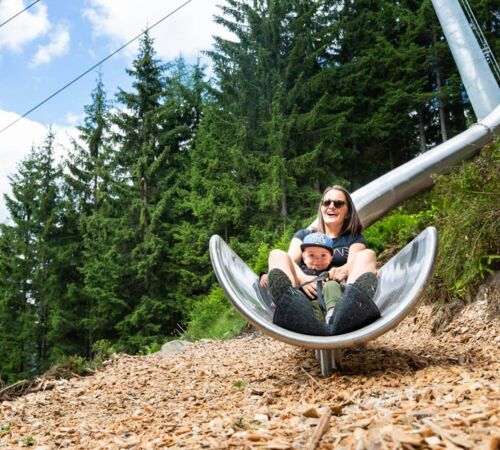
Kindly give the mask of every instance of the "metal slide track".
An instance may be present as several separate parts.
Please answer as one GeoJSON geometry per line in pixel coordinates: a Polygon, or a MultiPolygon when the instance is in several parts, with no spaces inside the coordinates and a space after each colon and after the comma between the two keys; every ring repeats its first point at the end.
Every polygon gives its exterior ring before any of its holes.
{"type": "MultiPolygon", "coordinates": [[[[210,254],[213,267],[219,282],[227,296],[243,317],[263,333],[284,342],[301,347],[315,349],[321,364],[322,375],[327,377],[336,366],[341,354],[339,350],[372,340],[393,328],[415,307],[432,275],[437,253],[438,239],[435,227],[430,227],[425,230],[381,268],[378,288],[374,300],[380,309],[383,317],[368,326],[347,334],[329,337],[304,335],[284,329],[271,323],[273,311],[267,296],[260,289],[257,276],[233,250],[217,235],[212,236],[210,243],[210,254]]],[[[486,144],[491,142],[500,128],[500,104],[488,116],[453,138],[380,177],[353,193],[352,197],[365,228],[408,198],[432,186],[432,175],[445,172],[453,166],[477,153],[486,144]]]]}

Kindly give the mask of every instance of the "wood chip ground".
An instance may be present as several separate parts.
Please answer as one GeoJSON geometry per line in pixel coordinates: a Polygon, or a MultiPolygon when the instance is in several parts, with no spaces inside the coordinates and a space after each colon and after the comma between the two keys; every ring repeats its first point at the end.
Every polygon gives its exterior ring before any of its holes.
{"type": "Polygon", "coordinates": [[[422,306],[415,315],[407,318],[394,330],[363,347],[345,351],[342,372],[325,379],[320,377],[320,369],[312,351],[293,347],[253,332],[227,341],[205,341],[193,343],[180,352],[142,356],[116,355],[93,376],[54,381],[47,390],[29,394],[11,401],[3,401],[0,406],[0,448],[16,449],[28,447],[40,450],[67,448],[76,449],[152,449],[173,448],[202,449],[494,449],[500,449],[500,399],[499,370],[500,322],[487,316],[484,301],[468,307],[437,336],[431,334],[432,314],[430,307],[422,306]]]}

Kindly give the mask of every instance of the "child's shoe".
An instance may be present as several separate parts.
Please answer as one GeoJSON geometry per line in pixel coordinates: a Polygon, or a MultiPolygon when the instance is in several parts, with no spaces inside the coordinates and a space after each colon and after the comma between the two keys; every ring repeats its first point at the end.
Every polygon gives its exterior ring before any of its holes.
{"type": "Polygon", "coordinates": [[[328,324],[330,321],[331,317],[332,317],[334,312],[334,308],[333,307],[328,309],[325,318],[325,322],[328,324]]]}

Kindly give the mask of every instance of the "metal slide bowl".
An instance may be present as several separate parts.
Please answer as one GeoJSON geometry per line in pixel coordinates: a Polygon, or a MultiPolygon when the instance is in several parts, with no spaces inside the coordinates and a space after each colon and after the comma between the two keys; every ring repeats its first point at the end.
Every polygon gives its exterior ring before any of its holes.
{"type": "Polygon", "coordinates": [[[345,348],[372,340],[393,328],[415,307],[432,274],[437,254],[438,241],[437,232],[434,227],[428,227],[380,269],[379,284],[374,300],[381,312],[382,318],[363,328],[346,334],[335,336],[311,336],[290,331],[272,323],[273,309],[269,300],[259,285],[258,277],[245,263],[225,242],[220,236],[214,235],[210,240],[210,254],[213,267],[219,282],[227,296],[245,319],[263,333],[286,343],[301,347],[315,349],[330,349],[345,348]]]}

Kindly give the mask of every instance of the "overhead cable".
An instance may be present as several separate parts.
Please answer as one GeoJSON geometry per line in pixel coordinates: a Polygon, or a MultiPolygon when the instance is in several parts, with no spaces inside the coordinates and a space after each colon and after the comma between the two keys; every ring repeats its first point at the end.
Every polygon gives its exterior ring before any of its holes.
{"type": "Polygon", "coordinates": [[[82,73],[35,106],[2,129],[0,130],[0,134],[5,131],[20,120],[31,113],[74,83],[93,70],[132,43],[165,20],[180,10],[193,0],[188,0],[152,25],[148,27],[142,32],[124,44],[116,50],[82,73]]]}
{"type": "Polygon", "coordinates": [[[0,27],[4,26],[6,24],[22,13],[26,11],[40,1],[41,0],[36,0],[25,8],[9,18],[5,21],[1,23],[0,22],[0,27]]]}

